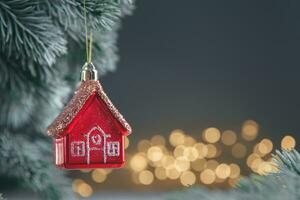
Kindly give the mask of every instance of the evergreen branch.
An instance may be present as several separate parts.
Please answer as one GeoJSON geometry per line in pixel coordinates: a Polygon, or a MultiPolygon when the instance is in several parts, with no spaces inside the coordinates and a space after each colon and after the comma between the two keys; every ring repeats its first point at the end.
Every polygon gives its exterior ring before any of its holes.
{"type": "Polygon", "coordinates": [[[286,172],[290,171],[294,172],[299,175],[300,175],[300,155],[296,150],[286,151],[288,150],[284,150],[280,151],[276,151],[276,156],[275,154],[274,159],[277,165],[281,172],[286,172]]]}
{"type": "Polygon", "coordinates": [[[45,11],[52,19],[52,20],[56,22],[57,26],[61,26],[63,30],[66,30],[75,24],[77,20],[83,20],[80,18],[82,18],[79,7],[80,5],[74,0],[63,0],[65,1],[57,0],[41,0],[39,5],[41,10],[45,10],[45,11]]]}
{"type": "Polygon", "coordinates": [[[75,199],[69,185],[68,181],[64,180],[62,176],[62,172],[52,167],[51,160],[50,156],[44,156],[49,154],[49,150],[51,147],[49,144],[42,140],[37,140],[30,142],[26,137],[19,135],[12,136],[12,135],[6,132],[2,132],[0,136],[0,155],[1,159],[0,166],[0,173],[8,177],[14,177],[19,179],[23,182],[24,186],[28,187],[34,191],[40,193],[43,199],[51,200],[70,199],[75,199]]]}
{"type": "Polygon", "coordinates": [[[66,47],[65,49],[66,42],[60,29],[57,29],[51,20],[44,11],[37,9],[38,2],[35,0],[14,0],[0,1],[0,11],[1,19],[0,30],[5,30],[7,32],[1,31],[1,40],[0,47],[1,51],[7,58],[16,59],[31,59],[40,64],[46,64],[49,66],[53,64],[58,56],[66,53],[66,47]]]}
{"type": "Polygon", "coordinates": [[[135,9],[134,4],[135,6],[135,0],[119,0],[120,4],[121,12],[122,12],[122,16],[126,15],[130,15],[132,14],[134,9],[135,9]]]}
{"type": "MultiPolygon", "coordinates": [[[[0,176],[14,177],[22,181],[25,186],[40,193],[44,199],[74,199],[74,195],[61,195],[66,194],[63,186],[67,184],[60,171],[54,169],[50,161],[51,147],[44,137],[46,127],[57,114],[77,82],[81,66],[75,67],[78,63],[82,63],[84,59],[79,60],[73,65],[74,61],[82,55],[84,44],[81,40],[83,35],[83,0],[7,0],[0,2],[0,84],[0,93],[5,95],[0,96],[0,176]],[[69,46],[69,55],[64,55],[69,46]]],[[[130,0],[87,0],[91,28],[97,29],[99,34],[94,33],[96,42],[94,50],[97,55],[94,60],[102,73],[114,70],[117,59],[116,50],[116,33],[121,17],[130,12],[131,7],[125,2],[130,0]]]]}

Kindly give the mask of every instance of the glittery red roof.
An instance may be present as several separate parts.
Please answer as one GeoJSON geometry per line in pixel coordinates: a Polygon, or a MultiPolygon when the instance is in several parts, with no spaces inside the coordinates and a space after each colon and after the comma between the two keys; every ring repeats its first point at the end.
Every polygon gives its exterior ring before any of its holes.
{"type": "Polygon", "coordinates": [[[60,135],[68,125],[69,125],[88,99],[94,92],[98,92],[98,94],[105,103],[112,114],[120,123],[127,131],[127,134],[130,134],[132,130],[130,126],[119,112],[112,103],[106,94],[103,90],[101,84],[97,81],[89,80],[91,81],[88,81],[82,82],[80,86],[75,93],[75,94],[68,104],[66,105],[64,109],[48,128],[47,132],[49,136],[56,137],[54,138],[60,137],[60,135]]]}

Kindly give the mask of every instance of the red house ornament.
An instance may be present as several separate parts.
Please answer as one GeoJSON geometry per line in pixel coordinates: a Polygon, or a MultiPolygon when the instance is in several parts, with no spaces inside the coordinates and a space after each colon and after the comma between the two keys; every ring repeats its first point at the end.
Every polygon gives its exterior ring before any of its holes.
{"type": "Polygon", "coordinates": [[[125,164],[124,145],[124,137],[131,133],[131,127],[115,107],[103,90],[101,85],[97,78],[97,72],[92,63],[86,63],[83,68],[81,79],[81,84],[70,101],[65,107],[63,111],[48,128],[48,133],[53,139],[54,157],[55,165],[60,168],[71,169],[94,168],[116,168],[121,167],[125,164]]]}

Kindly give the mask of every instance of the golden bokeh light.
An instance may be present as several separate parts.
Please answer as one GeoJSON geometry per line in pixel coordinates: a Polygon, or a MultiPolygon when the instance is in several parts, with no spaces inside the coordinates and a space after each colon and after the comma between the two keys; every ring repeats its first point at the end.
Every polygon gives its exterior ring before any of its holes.
{"type": "Polygon", "coordinates": [[[194,146],[194,147],[198,152],[198,158],[204,158],[206,157],[208,153],[208,149],[206,145],[202,143],[196,143],[194,146]]]}
{"type": "Polygon", "coordinates": [[[259,169],[261,164],[263,163],[261,162],[265,162],[260,158],[256,158],[258,159],[254,159],[251,163],[250,167],[254,172],[258,172],[259,169]]]}
{"type": "Polygon", "coordinates": [[[250,141],[254,140],[257,136],[259,130],[259,126],[258,126],[257,122],[256,122],[253,120],[248,120],[244,122],[242,126],[242,135],[243,139],[247,140],[245,141],[250,141]]]}
{"type": "Polygon", "coordinates": [[[193,146],[196,142],[196,141],[193,137],[189,136],[186,136],[184,140],[184,145],[187,146],[193,146]]]}
{"type": "Polygon", "coordinates": [[[236,164],[233,163],[229,165],[230,169],[230,176],[228,176],[232,179],[235,179],[239,177],[240,175],[240,167],[236,164]]]}
{"type": "Polygon", "coordinates": [[[173,179],[178,179],[180,177],[181,173],[174,167],[174,168],[167,169],[167,177],[170,179],[175,180],[173,179]]]}
{"type": "Polygon", "coordinates": [[[82,179],[76,179],[74,180],[73,180],[72,184],[72,188],[74,192],[77,192],[80,184],[85,183],[82,179]]]}
{"type": "MultiPolygon", "coordinates": [[[[254,120],[248,120],[243,123],[241,133],[242,139],[232,130],[226,130],[221,133],[219,129],[212,127],[206,129],[201,133],[204,141],[198,140],[178,129],[171,132],[167,141],[162,135],[155,135],[148,140],[140,140],[137,144],[137,152],[126,152],[126,161],[125,169],[130,170],[133,182],[137,184],[148,185],[152,184],[155,180],[160,181],[165,180],[162,186],[179,186],[175,183],[179,183],[183,186],[188,186],[196,184],[198,177],[198,182],[213,187],[227,188],[229,186],[233,188],[240,179],[242,175],[247,175],[250,170],[242,171],[246,166],[253,172],[262,175],[279,171],[272,157],[271,153],[275,147],[271,139],[265,138],[260,141],[256,139],[259,132],[259,126],[254,120]],[[230,164],[224,164],[226,163],[235,162],[230,164]],[[245,158],[237,161],[237,159],[245,158]]],[[[72,190],[83,197],[88,197],[93,194],[93,189],[89,183],[81,179],[75,179],[72,183],[72,190]]],[[[97,183],[102,183],[106,181],[112,169],[79,170],[84,173],[91,173],[83,175],[90,178],[97,183]]],[[[281,139],[281,148],[290,150],[296,147],[296,142],[294,137],[288,135],[281,139]]],[[[124,148],[128,148],[129,144],[129,140],[126,136],[124,139],[124,148]]]]}
{"type": "Polygon", "coordinates": [[[130,161],[130,166],[133,170],[139,172],[137,171],[141,171],[144,170],[147,166],[147,160],[144,155],[140,154],[137,154],[133,156],[130,161]]]}
{"type": "Polygon", "coordinates": [[[185,135],[183,131],[178,129],[177,129],[173,131],[172,131],[169,137],[169,141],[171,145],[175,147],[175,146],[179,145],[184,144],[185,139],[185,135]]]}
{"type": "Polygon", "coordinates": [[[151,138],[150,143],[153,145],[165,145],[166,142],[164,137],[160,135],[155,135],[151,138]]]}
{"type": "Polygon", "coordinates": [[[204,159],[197,159],[197,160],[192,162],[191,164],[191,168],[194,170],[199,172],[205,169],[206,167],[206,160],[204,159]]]}
{"type": "Polygon", "coordinates": [[[185,158],[190,161],[194,161],[198,158],[199,154],[196,148],[194,147],[189,147],[191,146],[185,148],[183,153],[185,158]]]}
{"type": "Polygon", "coordinates": [[[92,195],[93,191],[92,187],[88,184],[84,182],[80,184],[79,184],[77,192],[80,196],[84,197],[88,197],[92,195]]]}
{"type": "Polygon", "coordinates": [[[167,177],[167,170],[165,168],[161,167],[157,167],[156,169],[155,167],[154,173],[157,179],[161,180],[165,180],[167,177]]]}
{"type": "Polygon", "coordinates": [[[177,157],[175,161],[175,167],[177,170],[177,171],[181,172],[186,171],[190,168],[190,164],[189,160],[186,159],[186,157],[177,157]]]}
{"type": "Polygon", "coordinates": [[[209,169],[205,169],[205,170],[201,172],[200,177],[201,182],[203,182],[203,183],[208,185],[214,183],[215,179],[216,181],[216,176],[213,170],[209,169]]]}
{"type": "Polygon", "coordinates": [[[183,145],[180,145],[176,146],[176,147],[173,152],[174,157],[179,157],[184,156],[184,151],[186,147],[183,145]]]}
{"type": "Polygon", "coordinates": [[[215,170],[218,166],[219,165],[218,161],[214,160],[208,160],[206,163],[206,168],[208,169],[215,170]]]}
{"type": "Polygon", "coordinates": [[[170,156],[164,156],[162,160],[162,165],[165,169],[169,169],[173,168],[175,164],[175,160],[174,157],[170,156]]]}
{"type": "Polygon", "coordinates": [[[209,127],[211,128],[208,128],[204,130],[202,135],[204,140],[209,143],[215,143],[219,141],[220,137],[221,134],[219,129],[213,127],[209,127]]]}
{"type": "Polygon", "coordinates": [[[91,173],[92,178],[95,182],[100,183],[105,181],[107,177],[107,172],[103,169],[95,169],[94,171],[93,169],[92,175],[91,173]]]}
{"type": "Polygon", "coordinates": [[[180,177],[180,181],[182,185],[186,186],[190,186],[194,184],[195,184],[196,180],[196,177],[194,173],[190,171],[186,171],[182,173],[180,177]]]}
{"type": "Polygon", "coordinates": [[[245,145],[240,143],[236,143],[232,148],[231,150],[232,154],[235,158],[242,158],[246,156],[247,152],[246,146],[245,145]]]}
{"type": "Polygon", "coordinates": [[[124,147],[126,150],[129,146],[130,142],[128,137],[126,136],[124,139],[124,147]]]}
{"type": "Polygon", "coordinates": [[[253,161],[257,159],[260,159],[260,156],[258,154],[254,153],[253,153],[249,155],[247,159],[246,163],[250,168],[251,166],[253,161]]]}
{"type": "Polygon", "coordinates": [[[285,136],[281,141],[281,148],[285,150],[291,150],[295,148],[296,146],[296,142],[294,138],[295,137],[293,137],[289,135],[285,136]]]}
{"type": "Polygon", "coordinates": [[[233,145],[237,140],[237,136],[235,132],[231,130],[228,130],[224,131],[221,137],[222,143],[228,146],[233,145]]]}
{"type": "Polygon", "coordinates": [[[137,147],[138,151],[143,152],[145,152],[146,154],[147,150],[151,147],[151,145],[150,141],[146,140],[142,140],[138,142],[137,147]]]}
{"type": "Polygon", "coordinates": [[[212,144],[208,144],[206,145],[207,149],[207,153],[206,157],[209,158],[214,158],[217,154],[217,149],[215,145],[212,144]]]}
{"type": "Polygon", "coordinates": [[[274,169],[271,163],[269,162],[262,161],[259,165],[258,170],[257,168],[257,173],[262,174],[260,175],[265,175],[269,173],[274,172],[273,169],[274,169]]]}
{"type": "Polygon", "coordinates": [[[216,176],[221,179],[225,179],[229,177],[231,172],[231,170],[229,166],[229,165],[223,163],[219,165],[218,165],[215,171],[216,176]]]}
{"type": "Polygon", "coordinates": [[[153,146],[149,148],[147,152],[147,158],[150,160],[155,162],[160,160],[162,159],[164,154],[163,153],[160,147],[156,146],[153,146]]]}
{"type": "Polygon", "coordinates": [[[263,139],[258,145],[257,147],[257,151],[261,154],[263,155],[267,154],[271,152],[273,148],[273,144],[271,140],[267,139],[263,139]]]}
{"type": "Polygon", "coordinates": [[[145,185],[149,185],[153,182],[154,178],[153,174],[152,172],[148,170],[143,170],[145,171],[141,171],[138,176],[138,179],[140,183],[145,185]]]}

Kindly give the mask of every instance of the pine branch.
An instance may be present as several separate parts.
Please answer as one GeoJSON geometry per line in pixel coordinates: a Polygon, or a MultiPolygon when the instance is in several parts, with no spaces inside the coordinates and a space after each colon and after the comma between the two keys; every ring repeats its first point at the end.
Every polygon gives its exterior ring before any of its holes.
{"type": "Polygon", "coordinates": [[[83,18],[82,13],[80,13],[80,4],[75,0],[63,0],[65,1],[59,0],[41,0],[39,6],[41,10],[46,10],[44,11],[50,16],[57,26],[61,27],[64,31],[75,25],[77,20],[82,20],[83,18]]]}
{"type": "Polygon", "coordinates": [[[52,200],[69,199],[75,199],[69,183],[63,177],[62,172],[58,170],[53,168],[51,162],[51,157],[45,155],[49,155],[49,151],[52,147],[46,143],[42,140],[37,140],[29,142],[28,138],[20,135],[14,136],[6,132],[2,132],[0,136],[0,155],[1,159],[0,166],[0,173],[5,175],[5,176],[18,178],[22,181],[25,187],[28,187],[34,191],[40,193],[42,199],[52,200]]]}
{"type": "Polygon", "coordinates": [[[2,53],[9,59],[20,59],[24,60],[31,59],[40,64],[46,64],[49,66],[55,63],[56,57],[66,53],[66,41],[61,30],[56,28],[51,20],[43,10],[37,10],[38,1],[34,0],[12,0],[0,1],[0,18],[2,23],[0,24],[1,38],[0,48],[2,53]]]}
{"type": "MultiPolygon", "coordinates": [[[[44,140],[45,128],[58,113],[78,81],[79,71],[84,61],[84,42],[83,0],[7,0],[0,2],[0,85],[0,93],[5,95],[0,96],[0,176],[8,176],[20,179],[26,187],[38,192],[42,195],[42,199],[74,199],[73,195],[62,196],[65,192],[64,187],[67,183],[60,172],[54,169],[49,157],[51,148],[49,141],[44,140]],[[74,63],[74,58],[79,58],[82,54],[82,59],[74,63]],[[65,54],[68,46],[69,53],[65,54]],[[76,67],[79,62],[80,66],[76,67]]],[[[133,7],[128,0],[86,0],[89,17],[91,21],[90,25],[95,31],[94,61],[102,73],[114,70],[117,59],[117,49],[115,45],[117,38],[116,33],[121,17],[130,12],[133,7]]]]}

